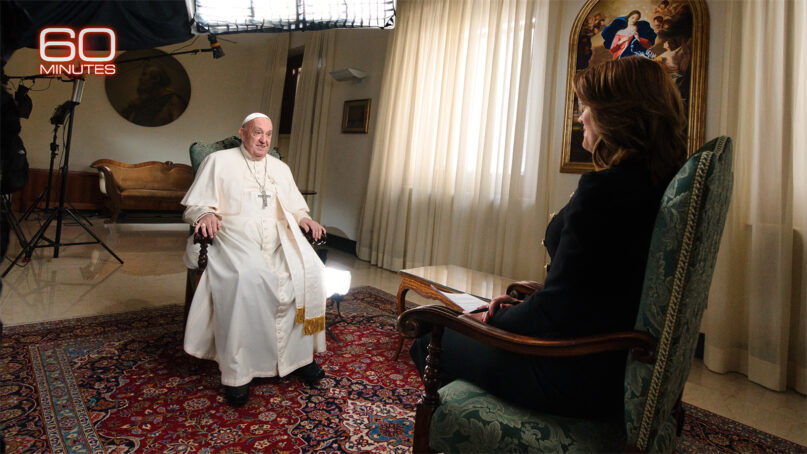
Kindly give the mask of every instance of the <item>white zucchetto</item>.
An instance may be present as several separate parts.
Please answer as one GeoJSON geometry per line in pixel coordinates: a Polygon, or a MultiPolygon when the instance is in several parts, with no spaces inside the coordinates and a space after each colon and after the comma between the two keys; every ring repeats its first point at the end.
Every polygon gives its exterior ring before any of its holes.
{"type": "Polygon", "coordinates": [[[241,125],[242,127],[247,123],[252,120],[256,118],[264,118],[268,119],[270,118],[266,115],[262,113],[256,112],[257,113],[253,113],[246,116],[241,125]]]}

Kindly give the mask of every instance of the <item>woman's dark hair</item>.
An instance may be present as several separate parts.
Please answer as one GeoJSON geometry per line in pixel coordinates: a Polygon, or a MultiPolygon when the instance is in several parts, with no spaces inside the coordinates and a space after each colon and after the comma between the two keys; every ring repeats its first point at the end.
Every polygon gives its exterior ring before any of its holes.
{"type": "Polygon", "coordinates": [[[678,170],[686,160],[686,118],[680,94],[672,79],[657,62],[638,56],[633,56],[599,64],[577,73],[574,79],[574,87],[579,100],[589,108],[592,121],[598,130],[600,136],[592,151],[594,166],[598,170],[616,166],[623,162],[636,161],[643,163],[648,170],[654,183],[665,184],[678,170]]]}
{"type": "Polygon", "coordinates": [[[625,17],[626,20],[630,18],[634,14],[639,16],[637,19],[637,20],[641,18],[641,12],[638,10],[633,10],[629,12],[625,17]]]}

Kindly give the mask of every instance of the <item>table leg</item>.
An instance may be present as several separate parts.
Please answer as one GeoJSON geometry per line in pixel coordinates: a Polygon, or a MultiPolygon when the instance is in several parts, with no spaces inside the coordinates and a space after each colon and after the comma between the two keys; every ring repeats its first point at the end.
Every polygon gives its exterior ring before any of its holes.
{"type": "MultiPolygon", "coordinates": [[[[410,288],[406,287],[404,282],[402,281],[399,287],[396,298],[398,314],[399,315],[403,313],[405,309],[405,296],[409,289],[410,288]]],[[[403,346],[403,336],[399,331],[399,336],[398,345],[394,359],[396,362],[398,359],[403,346]]]]}

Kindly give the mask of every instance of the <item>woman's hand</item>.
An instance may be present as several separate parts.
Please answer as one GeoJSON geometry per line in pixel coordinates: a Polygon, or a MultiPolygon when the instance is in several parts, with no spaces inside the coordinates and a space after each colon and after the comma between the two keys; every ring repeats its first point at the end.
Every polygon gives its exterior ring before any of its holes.
{"type": "Polygon", "coordinates": [[[220,219],[216,215],[212,213],[207,213],[199,219],[194,229],[194,233],[201,233],[203,237],[213,238],[220,229],[221,223],[220,219]]]}
{"type": "Polygon", "coordinates": [[[484,316],[486,312],[489,308],[489,304],[484,304],[479,306],[475,309],[471,311],[464,311],[463,314],[467,315],[481,323],[484,323],[484,316]]]}
{"type": "Polygon", "coordinates": [[[497,312],[501,309],[507,308],[511,306],[520,302],[520,301],[508,295],[504,295],[494,298],[488,306],[488,310],[482,314],[483,316],[481,321],[484,323],[489,323],[497,312]]]}
{"type": "Polygon", "coordinates": [[[472,311],[465,311],[464,314],[482,323],[489,323],[495,314],[500,310],[521,302],[521,301],[508,295],[503,295],[493,299],[489,304],[482,305],[472,311]]]}

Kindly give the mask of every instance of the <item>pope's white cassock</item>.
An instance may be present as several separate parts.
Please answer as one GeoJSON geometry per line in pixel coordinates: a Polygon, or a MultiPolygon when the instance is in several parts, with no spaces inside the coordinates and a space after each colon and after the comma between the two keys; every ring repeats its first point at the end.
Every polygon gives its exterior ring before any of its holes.
{"type": "MultiPolygon", "coordinates": [[[[325,351],[325,291],[323,283],[323,264],[298,227],[299,220],[308,216],[308,206],[294,183],[289,167],[281,161],[269,155],[257,161],[242,147],[213,152],[201,163],[194,182],[181,203],[187,207],[184,216],[185,222],[193,223],[206,213],[213,213],[221,218],[221,226],[208,251],[209,262],[196,290],[187,320],[184,350],[195,357],[216,360],[222,373],[221,382],[227,386],[242,386],[256,377],[284,376],[312,362],[314,353],[325,351]]],[[[197,251],[190,238],[185,260],[186,267],[196,268],[197,251]]]]}

